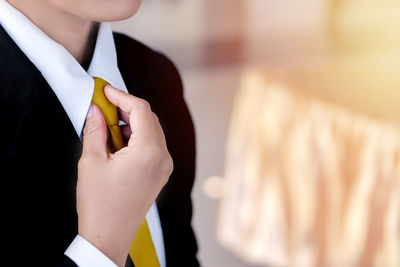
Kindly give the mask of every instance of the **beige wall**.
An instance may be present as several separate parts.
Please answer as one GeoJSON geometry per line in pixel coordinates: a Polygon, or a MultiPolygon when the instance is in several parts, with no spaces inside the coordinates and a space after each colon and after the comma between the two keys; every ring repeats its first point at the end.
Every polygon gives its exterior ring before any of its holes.
{"type": "Polygon", "coordinates": [[[138,13],[130,19],[121,22],[115,23],[115,29],[128,33],[139,39],[144,40],[149,43],[158,47],[177,46],[192,46],[196,45],[204,39],[205,30],[204,19],[204,15],[205,9],[204,0],[176,1],[144,0],[138,13]]]}
{"type": "Polygon", "coordinates": [[[314,33],[323,31],[325,17],[327,5],[328,4],[326,0],[304,0],[300,1],[286,0],[281,0],[277,1],[273,0],[251,0],[246,2],[244,11],[245,13],[245,33],[247,38],[254,39],[263,38],[269,36],[295,35],[307,33],[314,33]]]}

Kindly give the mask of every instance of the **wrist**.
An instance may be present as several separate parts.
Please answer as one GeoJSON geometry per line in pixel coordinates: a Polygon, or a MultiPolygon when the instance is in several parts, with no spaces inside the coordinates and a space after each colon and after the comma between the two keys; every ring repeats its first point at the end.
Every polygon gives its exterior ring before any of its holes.
{"type": "Polygon", "coordinates": [[[79,235],[85,239],[99,250],[106,256],[119,266],[125,266],[126,258],[128,254],[130,245],[130,241],[124,239],[112,234],[105,234],[104,231],[100,231],[96,232],[95,229],[90,229],[89,231],[79,228],[79,235]]]}
{"type": "Polygon", "coordinates": [[[117,264],[91,243],[87,240],[78,234],[68,247],[64,254],[74,262],[77,266],[98,267],[96,266],[111,267],[117,267],[117,264]]]}

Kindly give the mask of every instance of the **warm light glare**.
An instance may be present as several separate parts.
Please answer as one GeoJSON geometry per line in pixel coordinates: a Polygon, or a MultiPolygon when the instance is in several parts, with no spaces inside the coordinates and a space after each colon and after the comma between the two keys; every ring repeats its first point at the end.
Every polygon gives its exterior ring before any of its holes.
{"type": "Polygon", "coordinates": [[[224,181],[221,177],[217,176],[213,176],[206,179],[203,184],[203,191],[206,196],[212,199],[218,199],[222,198],[224,190],[224,181]]]}
{"type": "Polygon", "coordinates": [[[223,244],[251,262],[275,266],[328,266],[335,267],[358,266],[400,266],[400,131],[396,128],[351,112],[286,88],[282,83],[256,72],[246,76],[236,100],[227,151],[227,160],[225,172],[225,192],[221,205],[218,236],[223,244]]]}

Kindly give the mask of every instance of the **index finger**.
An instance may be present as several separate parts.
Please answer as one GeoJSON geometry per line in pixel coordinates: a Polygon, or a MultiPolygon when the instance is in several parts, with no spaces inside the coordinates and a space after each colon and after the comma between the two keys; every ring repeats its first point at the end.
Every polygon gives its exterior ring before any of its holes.
{"type": "Polygon", "coordinates": [[[127,115],[129,118],[129,123],[133,132],[137,132],[139,130],[143,130],[146,132],[154,130],[154,126],[151,108],[148,102],[143,99],[137,97],[124,92],[115,88],[110,85],[104,87],[104,92],[108,100],[113,104],[119,108],[121,112],[121,116],[125,117],[125,119],[127,115]]]}

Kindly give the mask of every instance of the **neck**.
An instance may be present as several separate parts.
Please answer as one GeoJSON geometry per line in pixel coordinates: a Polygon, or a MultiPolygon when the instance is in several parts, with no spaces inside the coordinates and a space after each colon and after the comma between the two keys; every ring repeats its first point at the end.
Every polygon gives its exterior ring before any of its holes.
{"type": "Polygon", "coordinates": [[[93,54],[93,41],[89,41],[89,37],[93,37],[93,27],[96,25],[89,21],[77,16],[48,3],[47,1],[29,0],[6,0],[12,5],[26,16],[38,27],[51,38],[60,44],[82,65],[87,64],[88,58],[93,54]]]}

